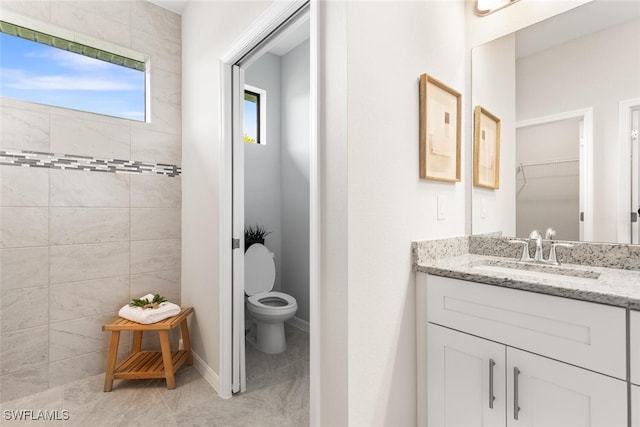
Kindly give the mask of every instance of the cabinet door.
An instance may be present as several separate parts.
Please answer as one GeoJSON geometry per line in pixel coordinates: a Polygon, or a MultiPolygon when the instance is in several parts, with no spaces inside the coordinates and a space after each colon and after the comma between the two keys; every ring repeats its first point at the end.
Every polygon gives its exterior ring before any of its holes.
{"type": "Polygon", "coordinates": [[[640,312],[636,311],[630,311],[630,371],[631,381],[633,384],[640,385],[640,312]]]}
{"type": "Polygon", "coordinates": [[[627,383],[607,376],[512,348],[507,348],[507,426],[556,427],[622,427],[627,426],[627,383]]]}
{"type": "Polygon", "coordinates": [[[499,344],[435,325],[429,324],[427,329],[428,357],[427,373],[428,381],[428,425],[432,427],[473,427],[504,426],[505,406],[505,347],[499,344]]]}

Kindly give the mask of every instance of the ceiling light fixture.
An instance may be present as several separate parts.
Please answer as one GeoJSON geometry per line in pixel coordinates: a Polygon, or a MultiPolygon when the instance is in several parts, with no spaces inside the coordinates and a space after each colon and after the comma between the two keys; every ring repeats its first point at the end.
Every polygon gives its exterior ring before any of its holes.
{"type": "Polygon", "coordinates": [[[492,13],[504,8],[520,0],[476,0],[475,11],[476,15],[481,16],[485,16],[492,13]]]}

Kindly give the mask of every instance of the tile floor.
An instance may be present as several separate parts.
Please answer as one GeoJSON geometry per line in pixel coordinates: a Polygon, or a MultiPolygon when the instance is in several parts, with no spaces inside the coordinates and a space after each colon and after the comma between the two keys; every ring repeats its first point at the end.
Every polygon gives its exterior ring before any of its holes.
{"type": "Polygon", "coordinates": [[[93,376],[29,396],[0,404],[0,426],[39,426],[48,425],[90,427],[151,426],[158,427],[181,426],[243,426],[260,427],[264,426],[291,427],[305,426],[309,425],[309,334],[287,324],[286,328],[288,348],[286,352],[276,355],[261,354],[248,344],[246,352],[247,380],[247,391],[230,399],[221,399],[194,367],[183,367],[176,375],[177,389],[167,390],[164,380],[115,380],[112,393],[102,392],[104,375],[93,376]],[[60,418],[64,418],[63,410],[68,411],[68,421],[19,421],[10,419],[12,410],[57,411],[60,418]]]}

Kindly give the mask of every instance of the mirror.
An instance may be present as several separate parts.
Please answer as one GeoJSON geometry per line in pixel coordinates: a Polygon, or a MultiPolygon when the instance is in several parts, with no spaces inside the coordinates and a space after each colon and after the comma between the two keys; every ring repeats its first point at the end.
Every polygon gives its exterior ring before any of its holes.
{"type": "Polygon", "coordinates": [[[472,107],[480,105],[502,120],[500,189],[495,190],[472,187],[472,232],[479,234],[499,231],[508,236],[527,237],[534,227],[544,232],[550,226],[556,230],[556,239],[633,243],[640,243],[637,221],[632,222],[639,209],[637,160],[632,166],[631,151],[637,149],[637,117],[640,108],[640,1],[594,1],[472,49],[472,107]]]}

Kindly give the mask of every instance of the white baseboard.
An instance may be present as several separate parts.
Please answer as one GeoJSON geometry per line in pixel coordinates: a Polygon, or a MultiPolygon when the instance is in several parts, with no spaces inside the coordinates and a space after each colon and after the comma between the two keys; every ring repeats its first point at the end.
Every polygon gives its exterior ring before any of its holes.
{"type": "Polygon", "coordinates": [[[289,324],[305,332],[310,333],[310,323],[297,317],[293,317],[286,322],[289,323],[289,324]]]}
{"type": "Polygon", "coordinates": [[[231,396],[226,397],[221,395],[220,390],[220,379],[217,373],[206,364],[202,358],[192,351],[194,366],[201,374],[207,383],[217,392],[220,397],[225,398],[230,398],[231,396]]]}

